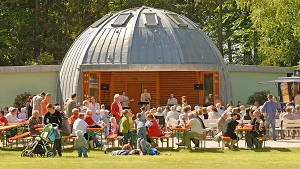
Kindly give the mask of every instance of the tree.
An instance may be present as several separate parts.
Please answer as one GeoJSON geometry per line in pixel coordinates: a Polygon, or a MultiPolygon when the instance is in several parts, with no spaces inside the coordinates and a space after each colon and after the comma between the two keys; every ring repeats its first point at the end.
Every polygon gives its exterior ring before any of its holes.
{"type": "Polygon", "coordinates": [[[300,58],[300,40],[299,32],[300,28],[300,12],[299,14],[300,6],[300,0],[266,0],[262,1],[258,0],[237,0],[239,7],[246,10],[250,11],[250,17],[252,21],[254,28],[258,31],[255,32],[261,36],[258,41],[259,46],[258,48],[258,52],[261,57],[262,61],[262,65],[273,66],[292,66],[296,65],[300,58]]]}

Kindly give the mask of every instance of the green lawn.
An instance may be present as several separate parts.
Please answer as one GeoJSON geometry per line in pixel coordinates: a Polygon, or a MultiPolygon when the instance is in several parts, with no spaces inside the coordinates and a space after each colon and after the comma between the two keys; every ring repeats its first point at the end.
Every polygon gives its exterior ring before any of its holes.
{"type": "Polygon", "coordinates": [[[163,152],[161,150],[161,155],[157,156],[111,156],[98,150],[88,152],[89,158],[77,158],[77,151],[73,150],[65,150],[63,153],[63,157],[47,158],[37,157],[33,158],[25,157],[20,157],[20,151],[5,149],[0,149],[0,166],[4,169],[31,169],[35,168],[38,169],[57,168],[61,169],[72,168],[95,168],[99,169],[108,168],[122,168],[153,169],[168,168],[172,169],[187,168],[217,168],[228,168],[232,169],[236,168],[247,169],[252,168],[250,169],[285,168],[291,169],[292,168],[300,168],[300,163],[298,160],[300,156],[300,148],[295,148],[289,149],[284,148],[280,149],[262,149],[254,151],[244,150],[231,151],[231,150],[210,149],[189,151],[190,150],[171,150],[163,152]]]}

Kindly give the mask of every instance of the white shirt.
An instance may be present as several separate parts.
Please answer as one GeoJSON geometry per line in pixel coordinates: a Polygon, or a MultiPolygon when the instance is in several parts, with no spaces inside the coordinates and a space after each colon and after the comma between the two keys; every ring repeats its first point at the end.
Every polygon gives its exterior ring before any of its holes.
{"type": "Polygon", "coordinates": [[[117,102],[117,104],[119,108],[119,113],[121,117],[122,115],[122,110],[123,110],[122,106],[120,102],[117,102]]]}
{"type": "Polygon", "coordinates": [[[9,113],[4,117],[7,119],[8,123],[17,123],[22,122],[22,119],[18,119],[17,117],[12,115],[11,112],[9,113]]]}
{"type": "Polygon", "coordinates": [[[217,119],[221,116],[218,112],[214,112],[212,111],[208,113],[208,119],[217,119]]]}
{"type": "Polygon", "coordinates": [[[198,119],[194,118],[193,118],[189,120],[188,124],[190,127],[192,129],[190,130],[199,134],[203,134],[203,129],[201,123],[198,119]]]}
{"type": "Polygon", "coordinates": [[[180,113],[176,111],[170,111],[169,113],[168,111],[167,118],[172,118],[178,120],[179,118],[180,113]]]}
{"type": "Polygon", "coordinates": [[[121,96],[123,107],[129,107],[128,103],[130,102],[128,97],[126,96],[121,95],[120,98],[121,96]]]}
{"type": "Polygon", "coordinates": [[[106,112],[110,112],[108,110],[104,109],[100,109],[99,113],[101,114],[99,114],[100,118],[102,118],[106,112]]]}
{"type": "Polygon", "coordinates": [[[164,116],[164,114],[159,112],[157,112],[153,115],[156,116],[164,116]]]}
{"type": "Polygon", "coordinates": [[[76,119],[73,125],[72,135],[76,135],[76,131],[79,130],[81,130],[84,135],[86,132],[86,130],[88,125],[83,119],[77,118],[79,119],[76,119]]]}
{"type": "Polygon", "coordinates": [[[89,106],[89,109],[92,110],[93,115],[95,115],[98,109],[99,111],[100,109],[100,105],[101,104],[97,103],[92,104],[92,102],[89,106]]]}
{"type": "Polygon", "coordinates": [[[178,103],[176,98],[169,98],[167,104],[168,105],[176,105],[177,107],[178,103]]]}

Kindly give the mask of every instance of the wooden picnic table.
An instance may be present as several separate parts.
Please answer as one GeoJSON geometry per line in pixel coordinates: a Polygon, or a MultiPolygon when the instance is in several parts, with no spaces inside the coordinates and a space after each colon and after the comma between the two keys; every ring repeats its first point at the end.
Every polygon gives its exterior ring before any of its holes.
{"type": "MultiPolygon", "coordinates": [[[[93,128],[89,127],[87,128],[88,138],[89,140],[90,136],[92,136],[98,134],[100,135],[101,140],[101,144],[103,144],[102,135],[102,134],[104,127],[97,128],[93,128]]],[[[90,144],[89,145],[90,147],[90,144]]]]}
{"type": "Polygon", "coordinates": [[[14,125],[0,126],[0,131],[5,131],[10,130],[14,128],[18,127],[21,125],[17,125],[13,124],[14,125]]]}
{"type": "MultiPolygon", "coordinates": [[[[243,126],[237,126],[236,129],[237,136],[239,136],[239,133],[244,132],[246,133],[252,131],[252,126],[244,125],[246,126],[241,127],[243,126]]],[[[246,144],[246,138],[245,140],[245,146],[246,144]]],[[[238,145],[238,140],[237,142],[237,147],[238,145]]]]}
{"type": "Polygon", "coordinates": [[[9,125],[4,126],[0,126],[0,130],[1,134],[0,134],[3,145],[3,148],[5,146],[4,143],[6,139],[4,136],[4,132],[2,131],[9,131],[13,129],[13,128],[17,128],[21,126],[20,124],[16,123],[9,123],[9,125]]]}

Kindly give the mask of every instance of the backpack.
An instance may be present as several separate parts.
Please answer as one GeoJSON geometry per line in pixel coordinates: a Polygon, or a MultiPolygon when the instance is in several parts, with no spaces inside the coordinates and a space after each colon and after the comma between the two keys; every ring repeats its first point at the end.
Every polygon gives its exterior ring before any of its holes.
{"type": "Polygon", "coordinates": [[[150,148],[149,153],[149,155],[159,155],[160,154],[156,148],[150,148]]]}

